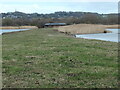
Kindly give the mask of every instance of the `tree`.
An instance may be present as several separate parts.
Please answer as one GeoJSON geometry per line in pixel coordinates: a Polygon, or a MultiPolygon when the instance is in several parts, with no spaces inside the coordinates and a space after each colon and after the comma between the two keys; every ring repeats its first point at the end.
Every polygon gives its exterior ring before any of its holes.
{"type": "Polygon", "coordinates": [[[100,16],[99,16],[95,14],[86,14],[82,16],[81,19],[81,23],[92,24],[96,24],[100,23],[100,16]]]}
{"type": "Polygon", "coordinates": [[[2,25],[5,26],[13,26],[13,20],[10,18],[6,18],[2,20],[2,25]]]}

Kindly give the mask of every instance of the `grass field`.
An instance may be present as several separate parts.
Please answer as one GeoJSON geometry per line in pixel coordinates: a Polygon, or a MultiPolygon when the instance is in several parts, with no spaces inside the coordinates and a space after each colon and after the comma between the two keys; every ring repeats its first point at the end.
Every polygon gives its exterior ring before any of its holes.
{"type": "Polygon", "coordinates": [[[77,87],[84,88],[107,88],[105,87],[113,88],[118,87],[117,77],[118,75],[118,65],[117,61],[118,51],[117,43],[104,41],[94,40],[88,40],[75,38],[71,36],[65,35],[64,33],[60,33],[52,29],[47,28],[49,29],[44,28],[46,29],[39,29],[21,32],[19,32],[8,34],[4,34],[2,38],[3,38],[3,87],[5,88],[10,87],[19,88],[23,88],[27,87],[32,88],[71,88],[69,87],[76,88],[74,87],[79,88],[77,87]]]}

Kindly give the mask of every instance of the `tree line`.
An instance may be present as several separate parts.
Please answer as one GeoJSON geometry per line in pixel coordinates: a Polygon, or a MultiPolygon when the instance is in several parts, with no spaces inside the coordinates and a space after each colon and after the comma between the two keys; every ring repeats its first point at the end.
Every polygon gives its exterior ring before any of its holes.
{"type": "Polygon", "coordinates": [[[2,18],[2,25],[5,26],[21,26],[25,25],[38,26],[40,28],[44,27],[44,24],[47,23],[66,23],[67,25],[76,24],[103,24],[107,25],[112,24],[118,24],[118,15],[111,14],[107,15],[103,16],[105,15],[91,14],[93,13],[89,13],[85,14],[79,17],[70,16],[62,17],[57,18],[59,17],[47,17],[43,18],[45,17],[39,18],[40,17],[32,18],[24,18],[26,17],[20,18],[12,18],[10,17],[2,18]]]}

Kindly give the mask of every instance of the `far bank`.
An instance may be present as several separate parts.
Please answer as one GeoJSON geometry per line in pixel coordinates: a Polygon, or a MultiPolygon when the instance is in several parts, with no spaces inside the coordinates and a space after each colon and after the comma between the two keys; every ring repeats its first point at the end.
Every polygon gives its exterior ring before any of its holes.
{"type": "Polygon", "coordinates": [[[0,26],[0,29],[36,29],[38,27],[34,26],[0,26]]]}
{"type": "Polygon", "coordinates": [[[115,28],[113,29],[118,28],[119,28],[118,25],[104,25],[90,24],[74,24],[74,25],[60,26],[58,29],[59,32],[61,32],[69,34],[90,34],[103,33],[109,33],[112,32],[105,29],[110,29],[115,28]]]}
{"type": "MultiPolygon", "coordinates": [[[[74,24],[72,25],[68,25],[64,26],[54,27],[55,28],[60,32],[68,34],[89,34],[104,33],[110,33],[112,32],[105,29],[115,29],[120,28],[118,25],[107,25],[93,24],[74,24]]],[[[4,26],[0,27],[0,29],[36,29],[39,27],[35,26],[4,26]]]]}

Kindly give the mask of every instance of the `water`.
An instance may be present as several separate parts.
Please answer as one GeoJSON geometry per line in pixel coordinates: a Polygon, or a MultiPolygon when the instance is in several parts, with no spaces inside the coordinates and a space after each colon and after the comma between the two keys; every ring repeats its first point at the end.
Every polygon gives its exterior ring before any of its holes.
{"type": "Polygon", "coordinates": [[[30,30],[28,29],[3,29],[1,30],[0,28],[0,34],[10,32],[14,32],[21,31],[30,30]]]}
{"type": "Polygon", "coordinates": [[[111,33],[106,33],[92,34],[88,34],[80,35],[76,35],[76,38],[81,38],[90,39],[94,39],[107,41],[116,42],[120,42],[120,39],[119,41],[118,36],[120,35],[119,31],[120,33],[120,29],[106,29],[113,32],[111,33]]]}
{"type": "MultiPolygon", "coordinates": [[[[118,37],[120,34],[120,29],[106,29],[113,32],[111,33],[106,33],[92,34],[88,34],[80,35],[76,35],[76,38],[81,38],[90,39],[94,39],[107,41],[118,42],[120,42],[120,39],[119,41],[118,37]]],[[[14,32],[21,31],[30,30],[28,29],[5,29],[1,30],[0,28],[0,34],[10,32],[14,32]]]]}

